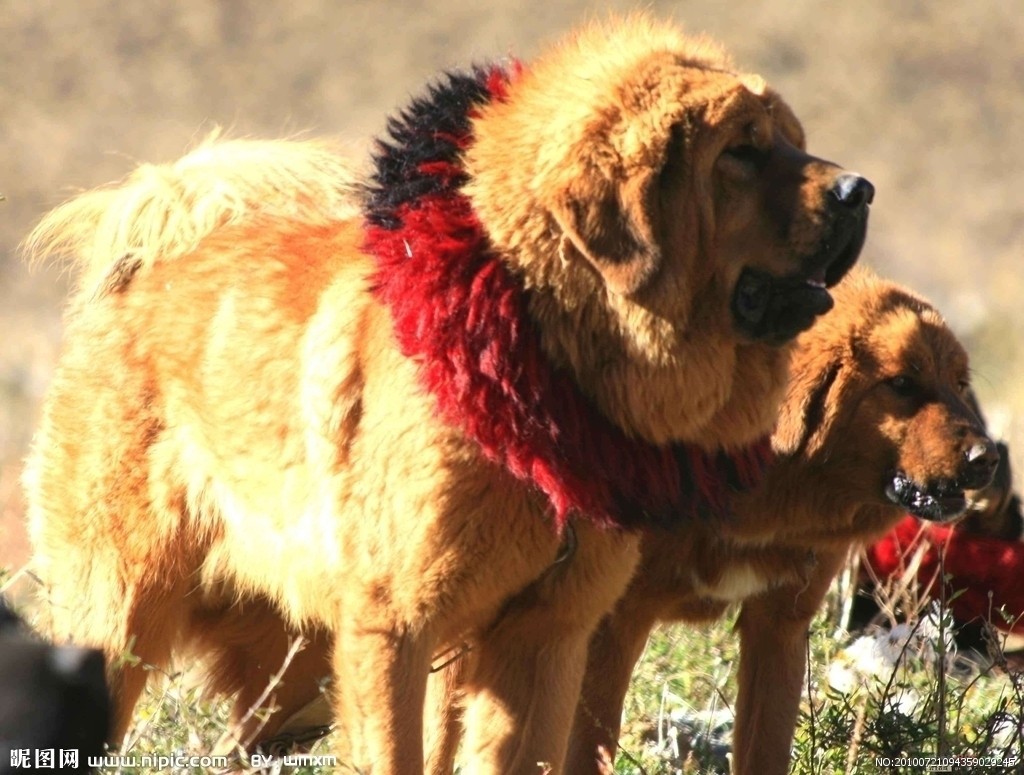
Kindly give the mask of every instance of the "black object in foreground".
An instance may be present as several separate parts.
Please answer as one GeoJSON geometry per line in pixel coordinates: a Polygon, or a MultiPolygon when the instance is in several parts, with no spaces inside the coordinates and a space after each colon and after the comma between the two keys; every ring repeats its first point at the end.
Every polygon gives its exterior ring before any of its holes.
{"type": "Polygon", "coordinates": [[[99,650],[72,646],[57,646],[41,640],[30,631],[13,611],[0,598],[0,775],[40,771],[42,767],[55,772],[88,772],[88,758],[102,755],[110,721],[110,701],[105,679],[104,657],[99,650]]]}

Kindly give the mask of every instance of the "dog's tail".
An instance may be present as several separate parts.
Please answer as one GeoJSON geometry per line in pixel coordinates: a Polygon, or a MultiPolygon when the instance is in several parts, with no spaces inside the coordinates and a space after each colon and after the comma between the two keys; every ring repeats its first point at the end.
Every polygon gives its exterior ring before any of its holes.
{"type": "Polygon", "coordinates": [[[49,213],[29,235],[22,246],[31,261],[58,259],[70,261],[80,272],[80,288],[86,293],[103,295],[127,269],[133,275],[158,261],[166,261],[193,251],[203,238],[225,225],[239,223],[256,216],[279,217],[313,223],[355,217],[359,212],[358,172],[330,141],[221,139],[217,131],[176,163],[142,165],[119,183],[80,194],[49,213]]]}

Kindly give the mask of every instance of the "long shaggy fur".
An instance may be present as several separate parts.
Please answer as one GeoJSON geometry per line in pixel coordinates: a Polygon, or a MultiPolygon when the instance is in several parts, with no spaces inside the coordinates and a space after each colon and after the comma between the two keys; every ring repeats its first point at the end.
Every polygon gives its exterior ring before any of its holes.
{"type": "MultiPolygon", "coordinates": [[[[598,746],[614,752],[628,679],[652,628],[661,621],[703,622],[720,617],[730,605],[739,605],[740,654],[733,754],[734,772],[784,775],[791,767],[790,749],[804,675],[806,629],[850,551],[887,531],[905,512],[884,491],[885,480],[899,470],[923,486],[956,478],[972,445],[989,442],[979,420],[960,394],[968,376],[967,354],[936,310],[923,298],[865,271],[855,271],[836,288],[837,307],[799,339],[792,376],[773,439],[779,457],[760,487],[734,499],[735,521],[712,528],[700,525],[665,536],[644,536],[641,561],[627,591],[593,637],[567,770],[574,773],[600,773],[598,746]],[[919,381],[921,394],[937,397],[926,401],[901,395],[888,386],[887,379],[910,373],[919,381]]],[[[958,571],[973,559],[971,548],[948,546],[958,571]]],[[[1005,552],[1006,567],[993,571],[993,581],[1020,560],[1005,552]]],[[[933,525],[925,535],[944,535],[945,529],[933,525]]],[[[894,536],[902,543],[908,534],[905,527],[894,536]]],[[[888,567],[891,557],[875,554],[888,567]]],[[[881,549],[891,553],[893,541],[881,549]]]]}
{"type": "Polygon", "coordinates": [[[80,288],[93,294],[121,288],[134,272],[194,251],[203,238],[217,230],[257,216],[314,224],[353,217],[358,211],[356,166],[339,152],[339,146],[323,139],[287,142],[255,139],[222,140],[219,131],[211,133],[195,150],[172,164],[140,164],[127,180],[82,194],[50,212],[23,242],[26,254],[34,260],[67,259],[77,265],[80,288]]]}

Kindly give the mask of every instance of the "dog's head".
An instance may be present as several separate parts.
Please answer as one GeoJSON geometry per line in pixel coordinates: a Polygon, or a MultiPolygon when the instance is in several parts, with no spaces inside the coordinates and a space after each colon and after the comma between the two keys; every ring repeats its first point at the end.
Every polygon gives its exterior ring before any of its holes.
{"type": "MultiPolygon", "coordinates": [[[[1021,499],[1014,491],[1014,483],[1009,450],[1004,442],[996,442],[1000,459],[990,485],[969,493],[970,509],[957,528],[971,534],[992,538],[1015,541],[1024,538],[1024,514],[1022,514],[1021,499]]],[[[969,404],[984,424],[985,419],[973,390],[968,396],[969,404]]]]}
{"type": "MultiPolygon", "coordinates": [[[[548,324],[545,343],[590,383],[622,372],[625,360],[676,370],[670,386],[679,404],[690,401],[679,393],[707,390],[708,396],[694,396],[686,412],[703,412],[705,421],[729,399],[736,347],[754,344],[776,346],[790,341],[833,305],[829,290],[854,265],[864,241],[873,187],[866,179],[806,153],[803,128],[785,102],[760,77],[736,72],[721,50],[705,41],[685,38],[673,29],[634,19],[626,23],[594,26],[529,67],[510,90],[508,101],[484,108],[475,126],[476,141],[466,154],[471,180],[467,188],[493,241],[518,267],[535,296],[533,314],[545,320],[561,316],[561,342],[548,324]],[[709,375],[694,380],[692,372],[703,363],[709,375]]],[[[651,406],[674,400],[667,394],[644,399],[651,406]]],[[[770,388],[764,402],[775,401],[770,388]]]]}
{"type": "MultiPolygon", "coordinates": [[[[743,339],[778,344],[788,342],[833,306],[829,290],[854,265],[864,242],[874,188],[867,180],[806,152],[802,126],[785,102],[757,76],[745,76],[661,54],[646,65],[661,75],[661,134],[650,132],[645,150],[647,165],[629,163],[630,150],[614,149],[624,169],[593,174],[599,163],[590,164],[591,175],[577,179],[554,208],[555,217],[577,253],[587,259],[611,293],[626,295],[672,319],[680,299],[691,301],[706,314],[726,319],[743,339]]],[[[590,145],[597,148],[649,128],[607,128],[605,137],[587,138],[590,145]]],[[[630,87],[646,89],[649,73],[630,87]]],[[[618,119],[625,122],[644,118],[626,113],[618,119]]]]}
{"type": "Polygon", "coordinates": [[[800,338],[794,361],[793,379],[776,434],[776,445],[783,453],[800,456],[806,476],[826,480],[837,497],[864,504],[884,504],[886,518],[898,518],[904,511],[930,521],[948,521],[963,515],[968,507],[968,492],[988,487],[999,463],[999,449],[988,436],[970,398],[968,356],[936,310],[918,296],[859,271],[837,289],[837,310],[800,338]]]}
{"type": "Polygon", "coordinates": [[[790,340],[832,305],[826,288],[835,284],[856,261],[863,243],[873,188],[866,179],[806,153],[804,131],[791,109],[759,76],[735,72],[725,53],[703,40],[684,39],[676,30],[635,22],[590,28],[523,76],[531,88],[515,91],[513,99],[529,103],[511,107],[534,124],[532,137],[549,136],[547,145],[533,148],[527,159],[533,188],[553,220],[553,228],[566,238],[562,253],[581,258],[608,291],[657,308],[667,295],[691,297],[712,291],[737,330],[747,338],[777,342],[790,340]]]}
{"type": "Polygon", "coordinates": [[[828,289],[836,284],[856,262],[866,235],[868,208],[875,192],[868,180],[806,153],[800,124],[785,103],[769,89],[757,89],[744,82],[723,106],[722,132],[716,140],[700,149],[703,164],[710,169],[708,176],[715,188],[714,228],[718,254],[724,259],[733,323],[749,338],[774,343],[788,342],[831,308],[833,303],[828,289]]]}

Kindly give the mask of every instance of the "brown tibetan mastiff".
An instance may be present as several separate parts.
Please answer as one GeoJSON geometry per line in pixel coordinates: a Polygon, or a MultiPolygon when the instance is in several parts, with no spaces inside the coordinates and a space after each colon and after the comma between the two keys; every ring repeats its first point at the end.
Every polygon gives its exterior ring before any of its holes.
{"type": "MultiPolygon", "coordinates": [[[[805,153],[802,127],[782,99],[757,76],[739,74],[718,48],[641,17],[585,29],[530,65],[511,63],[447,76],[392,120],[362,187],[329,148],[303,143],[214,143],[172,165],[142,167],[121,186],[84,195],[52,213],[28,241],[37,254],[71,254],[84,268],[82,286],[72,303],[65,346],[27,472],[31,529],[57,635],[103,646],[115,665],[125,651],[157,667],[190,644],[214,659],[217,686],[237,692],[243,710],[277,668],[260,641],[259,599],[283,611],[294,627],[333,634],[333,702],[345,764],[382,773],[422,772],[424,694],[432,658],[448,644],[476,640],[467,688],[467,757],[474,772],[526,772],[563,759],[590,633],[626,587],[640,551],[633,529],[723,507],[728,489],[757,481],[785,384],[789,341],[832,306],[828,290],[854,263],[862,245],[872,189],[868,181],[805,153]],[[252,606],[251,630],[245,610],[219,618],[228,599],[252,606]]],[[[111,674],[119,741],[149,671],[125,665],[111,674]]]]}
{"type": "Polygon", "coordinates": [[[947,521],[961,516],[968,506],[964,491],[984,487],[992,478],[1000,457],[969,399],[968,357],[935,308],[908,291],[858,269],[835,289],[837,307],[798,339],[790,383],[772,443],[780,456],[760,487],[735,499],[735,521],[644,535],[641,562],[628,590],[594,635],[571,744],[567,772],[604,772],[599,747],[614,752],[623,702],[632,669],[654,624],[661,621],[717,619],[731,603],[743,606],[738,625],[741,641],[733,766],[736,773],[786,773],[804,673],[807,627],[852,545],[876,539],[909,512],[929,521],[947,521]]]}

